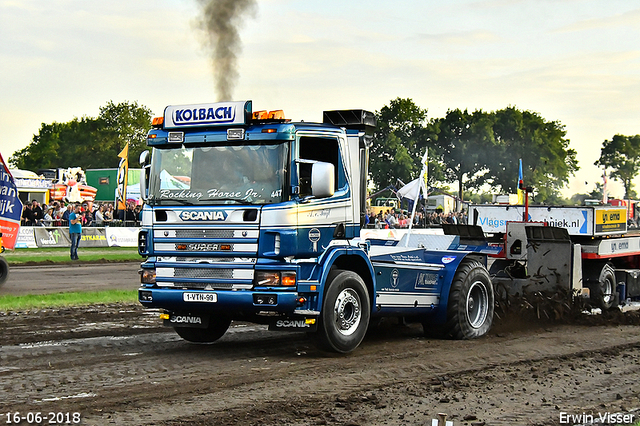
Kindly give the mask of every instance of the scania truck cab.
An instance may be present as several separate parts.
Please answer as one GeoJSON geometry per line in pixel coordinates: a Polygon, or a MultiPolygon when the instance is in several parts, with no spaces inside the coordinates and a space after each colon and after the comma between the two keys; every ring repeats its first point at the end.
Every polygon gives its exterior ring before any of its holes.
{"type": "Polygon", "coordinates": [[[361,342],[372,318],[382,316],[410,317],[421,321],[427,330],[460,338],[473,338],[485,334],[491,326],[493,314],[493,291],[486,267],[486,253],[492,249],[483,243],[467,244],[457,236],[436,236],[435,240],[415,235],[404,241],[370,241],[359,238],[365,212],[368,151],[376,121],[373,113],[362,110],[325,111],[322,123],[290,122],[281,111],[252,111],[252,101],[241,101],[166,107],[163,117],[155,118],[146,142],[152,150],[140,155],[145,177],[140,181],[144,202],[138,252],[147,258],[142,264],[139,300],[145,307],[162,309],[161,318],[183,338],[193,342],[212,342],[223,336],[233,319],[268,324],[271,330],[307,331],[324,349],[344,353],[354,350],[361,342]]]}

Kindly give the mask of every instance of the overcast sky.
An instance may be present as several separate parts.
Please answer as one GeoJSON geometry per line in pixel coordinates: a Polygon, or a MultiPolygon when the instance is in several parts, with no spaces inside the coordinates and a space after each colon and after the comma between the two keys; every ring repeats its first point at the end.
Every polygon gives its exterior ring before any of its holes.
{"type": "MultiPolygon", "coordinates": [[[[640,2],[633,0],[474,0],[352,1],[258,0],[254,11],[246,16],[240,27],[242,46],[237,66],[239,77],[232,93],[234,100],[253,100],[254,109],[283,109],[288,119],[321,120],[323,109],[361,108],[376,111],[397,97],[410,97],[433,118],[444,116],[449,108],[492,111],[511,106],[539,113],[545,120],[562,122],[578,156],[580,170],[564,194],[593,191],[602,173],[592,164],[598,159],[602,142],[616,134],[640,135],[640,2]]],[[[161,116],[165,105],[217,101],[211,58],[198,23],[201,9],[197,0],[0,0],[0,151],[5,159],[29,144],[43,123],[66,122],[81,116],[95,117],[106,102],[136,101],[161,116]]],[[[613,196],[623,196],[620,184],[613,187],[613,196]]]]}

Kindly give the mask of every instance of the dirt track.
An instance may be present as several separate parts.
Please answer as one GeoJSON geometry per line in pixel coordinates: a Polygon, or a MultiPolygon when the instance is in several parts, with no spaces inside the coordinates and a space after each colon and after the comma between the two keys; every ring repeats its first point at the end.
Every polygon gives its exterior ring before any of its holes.
{"type": "Polygon", "coordinates": [[[581,319],[583,323],[607,323],[609,325],[499,325],[487,337],[474,341],[429,340],[423,337],[420,325],[384,323],[350,356],[336,356],[319,352],[305,335],[272,333],[259,326],[236,323],[220,341],[212,345],[193,345],[180,340],[172,331],[158,328],[157,313],[144,311],[137,305],[0,314],[1,343],[0,352],[0,423],[6,423],[6,412],[81,412],[82,424],[171,425],[431,425],[431,419],[443,411],[455,425],[533,425],[582,424],[577,421],[560,423],[569,415],[623,413],[640,422],[640,314],[634,312],[609,318],[593,317],[581,319]]]}
{"type": "Polygon", "coordinates": [[[75,263],[61,264],[35,264],[15,266],[11,266],[7,282],[0,286],[0,296],[7,295],[41,294],[61,292],[113,290],[117,289],[124,290],[128,289],[135,290],[140,283],[138,271],[140,267],[140,262],[115,262],[89,263],[80,261],[75,263]],[[108,276],[108,281],[104,278],[108,276]]]}

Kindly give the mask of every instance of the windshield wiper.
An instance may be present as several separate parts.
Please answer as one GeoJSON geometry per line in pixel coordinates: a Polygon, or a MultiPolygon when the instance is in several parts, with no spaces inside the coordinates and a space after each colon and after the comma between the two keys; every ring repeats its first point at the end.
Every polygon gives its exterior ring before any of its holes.
{"type": "Polygon", "coordinates": [[[211,198],[203,198],[199,199],[199,202],[208,201],[221,201],[226,202],[230,201],[235,203],[238,204],[251,204],[251,202],[247,202],[246,200],[234,198],[222,198],[215,197],[211,198]]]}
{"type": "Polygon", "coordinates": [[[194,205],[194,203],[187,200],[175,199],[165,199],[161,200],[155,200],[154,206],[155,205],[170,205],[176,203],[174,204],[190,205],[194,205]],[[169,204],[166,203],[169,202],[169,204]]]}

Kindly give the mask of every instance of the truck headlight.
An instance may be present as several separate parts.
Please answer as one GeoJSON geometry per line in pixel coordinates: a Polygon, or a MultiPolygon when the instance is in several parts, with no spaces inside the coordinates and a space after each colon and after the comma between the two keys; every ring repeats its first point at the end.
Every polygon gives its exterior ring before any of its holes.
{"type": "Polygon", "coordinates": [[[142,269],[141,271],[140,269],[141,283],[144,284],[155,284],[156,282],[156,270],[154,269],[142,269]]]}
{"type": "Polygon", "coordinates": [[[265,287],[282,287],[280,286],[295,287],[296,285],[296,271],[255,271],[254,286],[265,287]]]}

